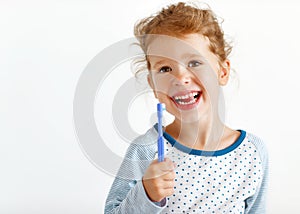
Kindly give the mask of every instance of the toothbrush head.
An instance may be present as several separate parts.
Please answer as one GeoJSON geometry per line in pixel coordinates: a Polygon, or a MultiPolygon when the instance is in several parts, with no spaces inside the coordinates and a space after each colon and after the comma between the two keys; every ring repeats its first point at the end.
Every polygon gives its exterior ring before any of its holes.
{"type": "Polygon", "coordinates": [[[159,116],[162,116],[163,111],[167,110],[166,109],[165,104],[163,103],[158,103],[157,106],[157,112],[159,116]]]}
{"type": "Polygon", "coordinates": [[[158,112],[166,110],[165,104],[163,103],[158,103],[157,106],[157,111],[160,111],[158,112]]]}

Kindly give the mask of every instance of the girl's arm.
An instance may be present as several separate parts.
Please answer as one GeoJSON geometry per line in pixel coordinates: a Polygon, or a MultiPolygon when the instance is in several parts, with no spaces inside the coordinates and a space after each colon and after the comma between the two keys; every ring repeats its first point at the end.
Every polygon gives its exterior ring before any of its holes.
{"type": "Polygon", "coordinates": [[[111,213],[128,213],[132,214],[137,213],[141,214],[144,213],[159,213],[165,207],[161,207],[158,203],[155,203],[149,200],[145,192],[143,185],[141,181],[134,182],[134,181],[129,182],[118,178],[116,178],[114,182],[106,202],[105,211],[106,214],[111,213]]]}
{"type": "Polygon", "coordinates": [[[130,145],[127,151],[124,159],[119,170],[118,174],[113,183],[106,201],[105,210],[105,214],[112,213],[128,213],[132,214],[137,213],[141,214],[144,213],[159,213],[166,205],[165,203],[163,204],[152,202],[148,197],[144,189],[142,182],[142,178],[146,170],[154,158],[157,150],[157,146],[156,142],[157,138],[157,133],[150,129],[145,135],[138,138],[130,145]]]}
{"type": "Polygon", "coordinates": [[[265,214],[266,212],[266,201],[268,177],[268,168],[269,170],[268,155],[267,150],[264,144],[260,139],[256,138],[256,141],[253,142],[257,148],[260,154],[261,160],[262,161],[263,177],[261,182],[255,195],[254,195],[246,200],[246,205],[245,214],[257,214],[257,213],[261,214],[265,214]]]}

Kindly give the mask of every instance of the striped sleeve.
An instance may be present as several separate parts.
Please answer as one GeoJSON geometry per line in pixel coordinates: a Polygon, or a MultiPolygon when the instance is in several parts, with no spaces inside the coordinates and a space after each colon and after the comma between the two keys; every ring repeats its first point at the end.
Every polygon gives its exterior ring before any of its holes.
{"type": "Polygon", "coordinates": [[[142,183],[142,177],[145,171],[153,159],[155,155],[157,149],[156,144],[156,135],[153,130],[149,130],[145,135],[138,138],[131,144],[127,150],[125,157],[122,163],[118,173],[113,183],[107,198],[105,206],[105,213],[108,214],[116,213],[123,214],[127,213],[130,214],[155,213],[160,213],[164,209],[166,205],[162,206],[149,200],[148,196],[147,196],[142,183]]]}
{"type": "Polygon", "coordinates": [[[255,194],[246,200],[246,206],[245,213],[248,214],[265,214],[266,212],[266,198],[267,192],[268,174],[269,166],[268,157],[268,153],[265,145],[263,141],[259,138],[254,135],[248,133],[248,137],[250,140],[256,147],[258,151],[261,158],[262,164],[263,176],[259,186],[255,194]]]}

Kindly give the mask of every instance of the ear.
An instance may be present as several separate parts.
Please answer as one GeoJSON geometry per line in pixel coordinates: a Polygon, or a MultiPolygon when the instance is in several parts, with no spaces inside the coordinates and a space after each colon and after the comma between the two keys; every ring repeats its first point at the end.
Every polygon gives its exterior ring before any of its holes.
{"type": "Polygon", "coordinates": [[[220,69],[218,73],[218,77],[219,83],[221,86],[225,86],[227,83],[229,79],[230,71],[230,62],[227,58],[224,62],[220,63],[220,69]]]}
{"type": "Polygon", "coordinates": [[[157,96],[154,85],[152,77],[151,77],[149,73],[147,76],[148,85],[149,84],[153,91],[155,98],[157,98],[157,96]]]}

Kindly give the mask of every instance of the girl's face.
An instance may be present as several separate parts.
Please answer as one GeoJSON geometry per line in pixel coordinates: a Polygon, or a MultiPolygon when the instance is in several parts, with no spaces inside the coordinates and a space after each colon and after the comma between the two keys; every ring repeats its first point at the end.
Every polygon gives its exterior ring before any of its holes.
{"type": "Polygon", "coordinates": [[[224,62],[220,63],[217,57],[209,49],[209,40],[200,34],[189,34],[180,39],[163,35],[155,35],[149,44],[147,50],[147,58],[150,68],[148,79],[150,85],[153,89],[156,97],[161,102],[165,104],[168,111],[181,121],[188,122],[192,122],[215,112],[217,113],[220,88],[219,86],[227,84],[230,68],[230,64],[228,60],[224,62]]]}

